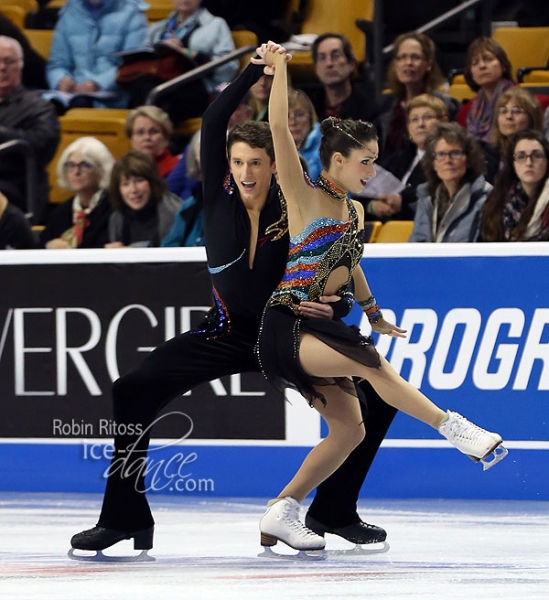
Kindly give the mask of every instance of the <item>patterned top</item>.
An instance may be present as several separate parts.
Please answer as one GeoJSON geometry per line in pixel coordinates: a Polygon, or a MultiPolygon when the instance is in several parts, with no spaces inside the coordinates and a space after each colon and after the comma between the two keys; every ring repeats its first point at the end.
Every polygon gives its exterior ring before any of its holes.
{"type": "Polygon", "coordinates": [[[268,306],[285,305],[292,309],[295,314],[299,314],[297,308],[301,301],[316,301],[323,293],[330,274],[338,267],[345,266],[349,271],[348,279],[333,293],[343,296],[348,289],[354,269],[358,266],[363,253],[364,230],[359,228],[359,222],[356,210],[351,200],[346,199],[349,215],[348,221],[341,221],[325,217],[315,219],[298,235],[290,238],[290,247],[284,276],[269,300],[268,306]]]}

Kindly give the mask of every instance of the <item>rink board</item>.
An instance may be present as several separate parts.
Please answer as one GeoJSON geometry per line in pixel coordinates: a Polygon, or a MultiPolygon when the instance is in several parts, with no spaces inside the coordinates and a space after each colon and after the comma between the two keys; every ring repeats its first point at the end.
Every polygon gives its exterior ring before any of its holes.
{"type": "MultiPolygon", "coordinates": [[[[487,473],[456,451],[427,426],[398,414],[362,491],[365,497],[424,497],[524,499],[543,500],[549,499],[549,426],[548,422],[549,356],[549,248],[544,244],[442,245],[379,245],[366,246],[363,267],[384,314],[409,331],[407,340],[381,339],[377,347],[401,374],[443,407],[450,407],[503,435],[511,452],[505,461],[487,473]]],[[[197,323],[210,302],[205,257],[202,249],[150,249],[121,251],[7,252],[0,256],[0,451],[3,467],[0,491],[103,491],[113,429],[109,390],[112,380],[139,363],[157,344],[197,323]]],[[[166,412],[178,413],[161,420],[154,429],[155,451],[150,454],[148,485],[151,492],[203,496],[271,496],[285,483],[309,449],[325,434],[319,418],[301,398],[292,396],[288,402],[270,390],[259,374],[247,374],[210,383],[171,403],[166,412]]],[[[356,308],[347,319],[369,331],[356,308]]]]}

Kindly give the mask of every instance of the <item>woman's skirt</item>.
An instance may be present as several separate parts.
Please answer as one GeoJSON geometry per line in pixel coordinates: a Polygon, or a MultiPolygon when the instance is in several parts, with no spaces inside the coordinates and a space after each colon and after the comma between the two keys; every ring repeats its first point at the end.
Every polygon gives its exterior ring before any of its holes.
{"type": "Polygon", "coordinates": [[[266,379],[278,390],[283,392],[285,388],[295,389],[305,397],[311,405],[314,399],[319,399],[326,405],[325,396],[317,389],[323,386],[336,385],[354,396],[358,395],[350,373],[348,377],[320,377],[308,375],[302,368],[299,357],[300,333],[309,333],[340,353],[368,367],[380,368],[380,359],[371,337],[362,336],[358,327],[350,326],[339,320],[317,319],[304,319],[297,316],[288,308],[283,306],[274,306],[264,309],[256,350],[261,370],[266,379]]]}

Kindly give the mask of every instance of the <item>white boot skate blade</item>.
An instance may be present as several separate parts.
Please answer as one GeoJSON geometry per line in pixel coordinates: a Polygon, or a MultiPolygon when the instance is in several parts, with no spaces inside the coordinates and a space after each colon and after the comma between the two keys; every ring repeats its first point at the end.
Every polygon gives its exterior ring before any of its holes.
{"type": "Polygon", "coordinates": [[[142,550],[139,555],[131,556],[115,556],[103,554],[103,551],[90,551],[96,554],[77,554],[74,548],[71,548],[68,552],[68,557],[73,560],[87,562],[152,562],[156,560],[155,557],[148,555],[148,550],[142,550]]]}
{"type": "Polygon", "coordinates": [[[386,541],[372,544],[358,544],[349,549],[328,549],[327,552],[328,556],[337,556],[350,555],[363,556],[387,553],[391,547],[386,541]]]}
{"type": "Polygon", "coordinates": [[[263,552],[259,553],[257,557],[264,558],[300,561],[311,561],[326,560],[326,550],[301,550],[296,554],[285,554],[274,552],[270,546],[263,546],[263,552]]]}
{"type": "Polygon", "coordinates": [[[480,460],[483,466],[483,472],[491,468],[506,457],[508,453],[508,451],[504,446],[500,444],[487,456],[480,460]],[[491,460],[487,459],[492,456],[491,460]]]}

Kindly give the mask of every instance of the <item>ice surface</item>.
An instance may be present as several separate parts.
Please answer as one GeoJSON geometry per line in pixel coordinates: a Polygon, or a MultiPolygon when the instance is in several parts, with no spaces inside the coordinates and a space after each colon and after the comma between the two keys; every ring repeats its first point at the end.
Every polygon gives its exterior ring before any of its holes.
{"type": "MultiPolygon", "coordinates": [[[[66,555],[71,535],[96,523],[101,500],[97,495],[24,494],[4,493],[0,495],[0,598],[14,600],[73,600],[154,599],[217,600],[366,599],[509,600],[546,598],[549,593],[549,502],[396,500],[360,502],[360,513],[364,519],[388,529],[389,553],[366,556],[331,554],[323,561],[298,561],[260,558],[258,523],[266,501],[255,499],[215,499],[151,497],[156,522],[155,541],[151,554],[157,561],[148,563],[84,563],[70,560],[66,555]]],[[[352,545],[332,536],[327,537],[328,550],[348,548],[352,545]]],[[[130,541],[110,549],[110,554],[134,553],[130,541]]]]}

